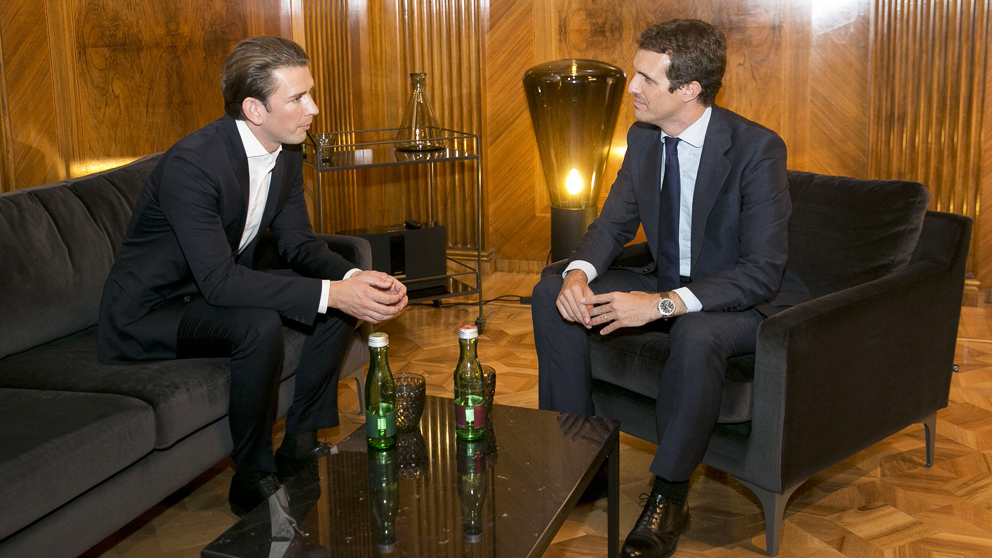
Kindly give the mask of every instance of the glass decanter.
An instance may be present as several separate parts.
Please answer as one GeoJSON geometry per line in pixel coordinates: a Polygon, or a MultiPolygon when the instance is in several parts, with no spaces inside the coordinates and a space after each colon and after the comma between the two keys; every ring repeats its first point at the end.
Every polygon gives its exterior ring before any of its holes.
{"type": "Polygon", "coordinates": [[[432,108],[427,99],[425,89],[426,73],[411,73],[412,93],[407,103],[404,114],[396,140],[396,149],[406,151],[430,151],[444,148],[443,142],[437,140],[443,136],[438,121],[432,108]]]}

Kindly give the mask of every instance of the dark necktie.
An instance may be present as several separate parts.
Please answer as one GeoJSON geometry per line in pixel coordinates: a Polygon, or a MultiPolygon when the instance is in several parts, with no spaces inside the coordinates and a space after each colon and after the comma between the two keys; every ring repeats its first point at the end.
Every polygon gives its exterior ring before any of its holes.
{"type": "Polygon", "coordinates": [[[665,136],[665,165],[659,207],[657,262],[657,276],[659,292],[671,291],[680,286],[679,241],[680,198],[681,188],[677,145],[680,138],[665,136]]]}

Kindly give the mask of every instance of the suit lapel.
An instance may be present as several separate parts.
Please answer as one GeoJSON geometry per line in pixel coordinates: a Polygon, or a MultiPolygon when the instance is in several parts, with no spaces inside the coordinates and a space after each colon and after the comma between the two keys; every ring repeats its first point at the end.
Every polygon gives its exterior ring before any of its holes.
{"type": "Polygon", "coordinates": [[[236,122],[232,117],[225,115],[223,118],[224,129],[227,135],[232,164],[238,184],[239,184],[242,192],[244,205],[244,216],[246,218],[250,192],[249,171],[247,155],[236,122]]]}
{"type": "Polygon", "coordinates": [[[649,207],[654,208],[654,213],[650,219],[642,218],[642,225],[645,225],[645,234],[649,247],[653,247],[652,254],[657,258],[658,250],[658,236],[659,232],[658,213],[661,195],[660,191],[661,185],[661,162],[663,151],[660,129],[645,152],[644,180],[640,181],[648,191],[649,207]]]}
{"type": "Polygon", "coordinates": [[[227,136],[230,159],[236,182],[240,188],[242,195],[242,207],[237,217],[238,221],[236,231],[242,231],[229,238],[231,249],[236,261],[240,259],[237,253],[241,238],[241,234],[244,230],[247,218],[250,190],[250,183],[248,162],[247,155],[236,122],[232,117],[225,115],[222,119],[223,129],[227,136]]]}
{"type": "Polygon", "coordinates": [[[284,195],[285,170],[285,147],[277,158],[271,174],[270,184],[258,231],[255,236],[240,256],[238,262],[253,268],[254,252],[259,242],[269,227],[273,219],[277,208],[281,202],[280,198],[284,195]]]}
{"type": "Polygon", "coordinates": [[[265,231],[272,222],[279,201],[284,194],[285,178],[285,166],[286,151],[284,147],[277,158],[276,163],[272,171],[270,184],[268,194],[259,229],[259,235],[265,231]]]}
{"type": "Polygon", "coordinates": [[[725,116],[719,107],[714,106],[704,142],[693,197],[691,236],[691,267],[696,270],[696,262],[700,252],[706,228],[707,220],[729,174],[731,166],[725,155],[731,146],[730,133],[725,116]]]}

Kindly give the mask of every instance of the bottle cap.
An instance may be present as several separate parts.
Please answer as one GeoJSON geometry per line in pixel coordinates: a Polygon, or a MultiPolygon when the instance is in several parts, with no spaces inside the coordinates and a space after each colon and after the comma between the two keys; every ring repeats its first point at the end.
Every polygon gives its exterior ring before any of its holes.
{"type": "Polygon", "coordinates": [[[476,326],[472,325],[463,325],[459,327],[458,333],[459,339],[474,339],[478,338],[478,330],[476,326]]]}
{"type": "Polygon", "coordinates": [[[368,339],[368,343],[369,347],[385,347],[389,345],[389,341],[388,334],[381,332],[376,332],[371,334],[368,339]]]}

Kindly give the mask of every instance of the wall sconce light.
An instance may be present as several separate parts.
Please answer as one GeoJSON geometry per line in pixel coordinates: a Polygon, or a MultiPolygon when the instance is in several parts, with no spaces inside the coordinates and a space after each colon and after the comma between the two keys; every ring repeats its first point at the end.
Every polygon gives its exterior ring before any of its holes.
{"type": "Polygon", "coordinates": [[[626,75],[620,68],[600,61],[577,59],[565,59],[537,65],[524,73],[523,82],[551,201],[551,261],[566,259],[597,215],[597,202],[626,82],[626,75]]]}

